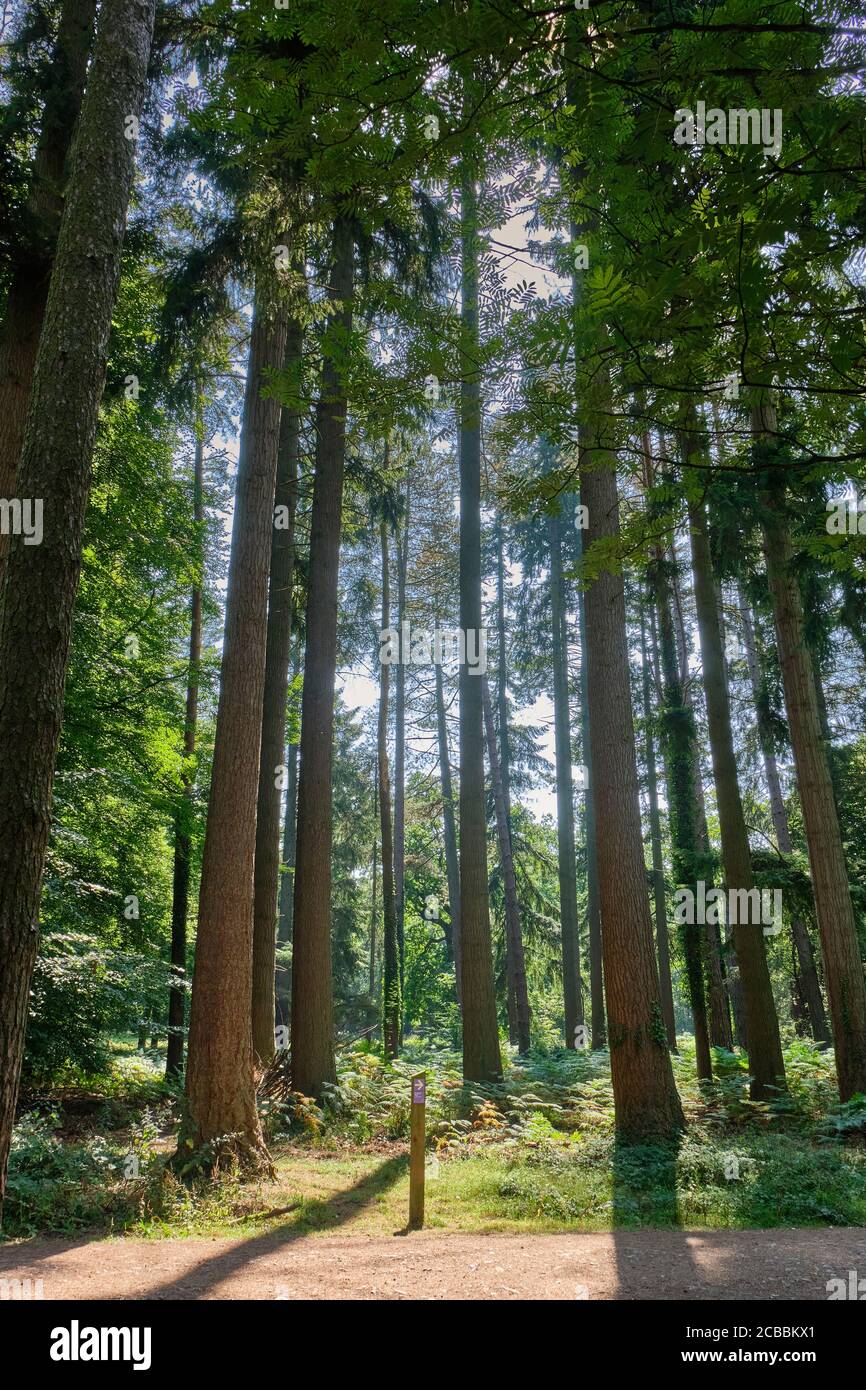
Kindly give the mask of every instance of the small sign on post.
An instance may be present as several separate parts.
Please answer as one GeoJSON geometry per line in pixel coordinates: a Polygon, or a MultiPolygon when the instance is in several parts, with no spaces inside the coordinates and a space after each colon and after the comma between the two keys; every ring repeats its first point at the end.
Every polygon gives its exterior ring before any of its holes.
{"type": "Polygon", "coordinates": [[[426,1073],[421,1073],[411,1078],[410,1168],[409,1229],[421,1229],[424,1221],[426,1119],[426,1073]]]}

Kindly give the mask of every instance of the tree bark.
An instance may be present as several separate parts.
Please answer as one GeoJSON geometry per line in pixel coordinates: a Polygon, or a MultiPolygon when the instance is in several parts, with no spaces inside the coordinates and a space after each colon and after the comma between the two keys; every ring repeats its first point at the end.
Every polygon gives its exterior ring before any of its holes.
{"type": "Polygon", "coordinates": [[[552,673],[554,716],[557,812],[558,871],[561,927],[565,1038],[566,1048],[577,1048],[577,1028],[584,1023],[582,984],[580,972],[572,767],[572,751],[569,701],[565,602],[563,587],[560,518],[551,515],[547,520],[550,558],[550,595],[552,630],[552,673]]]}
{"type": "Polygon", "coordinates": [[[60,732],[73,610],[80,572],[85,515],[90,486],[93,450],[106,367],[106,352],[119,279],[121,250],[134,171],[133,148],[123,134],[127,115],[141,111],[154,16],[153,0],[105,0],[89,83],[73,151],[67,196],[37,358],[20,460],[18,495],[44,502],[43,543],[25,547],[23,536],[12,538],[0,607],[0,1057],[0,1205],[2,1201],[22,1060],[31,976],[37,950],[39,901],[50,824],[54,768],[60,732]]]}
{"type": "MultiPolygon", "coordinates": [[[[601,913],[599,904],[597,842],[594,803],[591,793],[584,796],[584,824],[587,888],[587,922],[589,946],[591,1024],[591,1045],[593,1049],[604,1048],[606,1041],[601,913]]],[[[592,784],[592,755],[591,751],[585,601],[582,587],[578,593],[578,618],[580,634],[580,664],[581,740],[582,755],[587,774],[588,789],[592,784]]],[[[578,532],[578,552],[582,556],[582,532],[578,532]]]]}
{"type": "MultiPolygon", "coordinates": [[[[401,997],[400,960],[396,908],[393,837],[388,752],[389,682],[390,666],[385,662],[380,662],[380,694],[377,747],[378,753],[378,788],[382,853],[383,941],[383,975],[382,1008],[383,1046],[385,1059],[389,1061],[399,1054],[401,1039],[401,997]]],[[[390,629],[390,592],[387,524],[384,518],[380,524],[382,568],[382,632],[390,629]]],[[[401,663],[406,655],[400,647],[401,663]]]]}
{"type": "MultiPolygon", "coordinates": [[[[702,502],[690,497],[688,508],[697,618],[702,661],[702,672],[726,886],[729,895],[734,891],[750,892],[755,886],[749,842],[741,800],[730,718],[730,710],[715,586],[705,511],[702,502]]],[[[731,924],[745,1008],[752,1099],[768,1099],[786,1086],[781,1041],[761,922],[739,921],[740,913],[731,924]]]]}
{"type": "MultiPolygon", "coordinates": [[[[47,301],[55,248],[63,209],[63,190],[70,147],[81,105],[93,36],[96,0],[65,0],[60,15],[57,35],[45,89],[45,98],[27,205],[30,227],[25,245],[20,248],[11,269],[0,336],[0,498],[15,496],[16,475],[47,301]]],[[[0,532],[0,584],[10,537],[0,532]]]]}
{"type": "Polygon", "coordinates": [[[294,906],[292,1017],[292,1068],[294,1089],[319,1097],[325,1084],[336,1081],[331,952],[332,757],[337,627],[337,600],[347,405],[344,362],[352,327],[354,248],[352,224],[347,216],[339,214],[334,223],[329,297],[336,305],[323,350],[321,395],[316,414],[316,457],[311,522],[301,734],[294,906]]]}
{"type": "MultiPolygon", "coordinates": [[[[840,1097],[845,1102],[858,1092],[866,1093],[866,990],[827,750],[822,738],[813,668],[805,638],[802,603],[793,561],[793,548],[784,513],[784,486],[778,483],[765,494],[764,545],[768,578],[771,591],[788,721],[808,849],[830,1010],[840,1097]]],[[[776,436],[775,409],[767,402],[753,407],[753,430],[759,441],[776,436]]]]}
{"type": "MultiPolygon", "coordinates": [[[[490,1081],[500,1077],[502,1069],[498,1035],[489,914],[481,675],[464,661],[459,672],[460,739],[460,853],[461,971],[463,1010],[463,1074],[467,1081],[490,1081]]],[[[459,438],[460,491],[460,625],[468,644],[472,639],[480,648],[482,616],[480,484],[482,407],[478,366],[478,265],[477,202],[475,185],[464,168],[461,186],[462,303],[461,310],[461,372],[459,438]]]]}
{"type": "MultiPolygon", "coordinates": [[[[697,802],[694,786],[694,716],[684,697],[672,610],[672,590],[669,563],[661,547],[657,547],[652,568],[652,579],[659,625],[659,649],[663,696],[661,716],[663,754],[666,773],[674,879],[677,883],[688,886],[700,877],[700,852],[697,802]]],[[[697,1075],[700,1080],[712,1080],[701,929],[685,923],[682,928],[681,937],[695,1038],[697,1075]]]]}
{"type": "Polygon", "coordinates": [[[489,687],[486,675],[481,677],[484,720],[505,895],[505,922],[516,1014],[518,1051],[522,1055],[528,1053],[531,1045],[530,1034],[531,1014],[528,997],[525,958],[519,905],[514,868],[510,826],[501,774],[489,687]]]}
{"type": "Polygon", "coordinates": [[[461,962],[460,889],[460,871],[452,786],[452,781],[441,663],[434,663],[437,722],[437,735],[443,815],[443,834],[449,902],[450,934],[455,973],[455,979],[458,1002],[462,1004],[461,962]]]}
{"type": "Polygon", "coordinates": [[[650,675],[645,616],[642,607],[641,614],[642,688],[643,698],[646,767],[653,880],[653,895],[661,1003],[669,1049],[677,1053],[676,1029],[670,963],[663,856],[657,780],[657,771],[650,675]]]}
{"type": "Polygon", "coordinates": [[[282,367],[287,327],[284,311],[272,312],[259,285],[253,316],[237,477],[213,763],[203,857],[193,983],[186,1082],[187,1113],[177,1158],[206,1144],[217,1147],[209,1161],[219,1161],[225,1148],[251,1170],[269,1167],[256,1108],[251,1022],[254,885],[257,806],[267,639],[267,599],[281,407],[275,398],[262,396],[270,372],[282,367]]]}
{"type": "MultiPolygon", "coordinates": [[[[644,860],[622,574],[603,572],[589,584],[585,601],[592,773],[589,793],[593,798],[597,824],[606,828],[597,845],[608,1029],[617,1132],[626,1142],[673,1136],[685,1123],[674,1081],[662,1012],[644,860]]],[[[619,501],[614,459],[598,450],[589,463],[585,437],[581,451],[580,496],[588,511],[587,549],[596,541],[619,536],[619,501]]]]}
{"type": "MultiPolygon", "coordinates": [[[[271,542],[265,677],[257,806],[254,893],[252,1012],[253,1053],[259,1065],[266,1066],[273,1058],[275,1047],[275,961],[280,869],[280,823],[281,795],[277,772],[284,756],[288,683],[292,636],[292,594],[294,570],[294,524],[297,492],[300,416],[294,404],[281,410],[274,513],[271,542]],[[288,526],[277,528],[277,508],[284,508],[288,526]]],[[[300,367],[304,331],[298,319],[288,323],[283,370],[293,377],[300,367]]]]}
{"type": "MultiPolygon", "coordinates": [[[[171,971],[174,982],[169,990],[166,1078],[178,1078],[183,1072],[187,928],[191,851],[190,822],[194,784],[192,761],[195,755],[202,638],[202,583],[198,578],[192,587],[190,614],[189,662],[186,698],[182,777],[183,799],[174,816],[174,853],[171,940],[171,971]]],[[[203,539],[204,505],[204,452],[202,408],[199,403],[196,427],[193,491],[193,510],[197,533],[203,539]]],[[[200,554],[199,558],[203,573],[204,555],[200,554]]]]}
{"type": "MultiPolygon", "coordinates": [[[[395,742],[394,753],[395,775],[394,800],[394,869],[396,926],[399,960],[400,995],[402,1000],[404,988],[405,958],[405,785],[406,666],[401,660],[395,672],[395,742]]],[[[410,513],[410,493],[407,479],[406,490],[406,505],[402,525],[397,528],[396,539],[398,631],[402,633],[405,615],[410,513]]],[[[402,1006],[400,1013],[402,1041],[402,1006]]]]}
{"type": "MultiPolygon", "coordinates": [[[[744,638],[744,644],[767,786],[773,825],[780,854],[790,856],[793,849],[771,733],[767,725],[766,711],[761,695],[761,677],[751,612],[741,585],[738,592],[739,610],[744,638]]],[[[811,940],[805,923],[797,913],[791,919],[792,938],[795,949],[796,977],[809,1029],[814,1040],[824,1045],[830,1045],[832,1040],[824,1006],[811,940]]]]}

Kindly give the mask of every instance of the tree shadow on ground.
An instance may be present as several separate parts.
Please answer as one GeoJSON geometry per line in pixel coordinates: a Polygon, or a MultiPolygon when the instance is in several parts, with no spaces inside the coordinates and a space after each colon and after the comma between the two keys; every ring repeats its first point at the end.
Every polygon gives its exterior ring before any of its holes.
{"type": "Polygon", "coordinates": [[[159,1286],[140,1296],[146,1298],[170,1299],[184,1296],[184,1290],[190,1285],[195,1286],[195,1298],[199,1298],[261,1255],[274,1253],[315,1232],[330,1232],[341,1227],[354,1218],[362,1208],[390,1189],[408,1171],[408,1155],[403,1154],[386,1160],[351,1186],[328,1197],[300,1203],[298,1216],[287,1225],[244,1240],[238,1246],[202,1261],[173,1281],[159,1286]]]}

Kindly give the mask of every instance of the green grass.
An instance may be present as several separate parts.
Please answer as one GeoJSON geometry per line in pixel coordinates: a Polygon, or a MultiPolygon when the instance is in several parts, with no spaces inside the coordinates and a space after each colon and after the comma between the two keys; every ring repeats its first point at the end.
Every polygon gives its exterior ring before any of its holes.
{"type": "Polygon", "coordinates": [[[5,1223],[7,1237],[86,1230],[160,1238],[188,1234],[241,1236],[273,1230],[302,1234],[390,1234],[405,1228],[408,1203],[407,1139],[409,1076],[423,1065],[428,1071],[428,1229],[470,1232],[541,1232],[649,1227],[726,1228],[866,1224],[866,1101],[834,1105],[832,1059],[801,1042],[786,1049],[789,1094],[765,1105],[749,1102],[743,1060],[727,1053],[718,1057],[719,1081],[709,1089],[697,1087],[689,1039],[674,1066],[689,1124],[678,1145],[622,1148],[615,1141],[607,1054],[554,1054],[511,1063],[501,1085],[465,1088],[454,1055],[412,1047],[400,1062],[387,1068],[371,1050],[359,1047],[341,1059],[340,1083],[323,1108],[298,1100],[265,1115],[277,1176],[273,1183],[243,1183],[235,1176],[189,1186],[179,1182],[164,1167],[177,1129],[177,1098],[161,1086],[153,1068],[124,1056],[112,1077],[92,1087],[94,1106],[70,1120],[60,1088],[53,1111],[26,1115],[15,1139],[5,1223]]]}

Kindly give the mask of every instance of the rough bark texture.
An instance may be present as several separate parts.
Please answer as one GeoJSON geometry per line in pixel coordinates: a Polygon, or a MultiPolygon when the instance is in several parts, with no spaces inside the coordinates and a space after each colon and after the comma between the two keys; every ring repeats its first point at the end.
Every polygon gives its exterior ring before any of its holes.
{"type": "MultiPolygon", "coordinates": [[[[292,592],[294,569],[294,523],[297,489],[300,417],[296,408],[287,406],[281,411],[274,516],[276,522],[278,508],[284,508],[288,526],[272,528],[268,606],[266,660],[257,810],[254,891],[252,1030],[254,1055],[261,1066],[269,1064],[275,1052],[275,959],[280,867],[280,824],[281,794],[277,771],[284,758],[288,680],[292,638],[292,592]]],[[[294,375],[300,362],[303,342],[302,327],[296,319],[288,323],[283,370],[294,375]]]]}
{"type": "Polygon", "coordinates": [[[565,601],[563,585],[560,518],[556,515],[548,518],[548,532],[550,559],[550,588],[557,813],[558,872],[561,928],[565,1039],[566,1048],[574,1049],[577,1045],[576,1033],[584,1018],[579,953],[571,733],[569,698],[565,601]]]}
{"type": "MultiPolygon", "coordinates": [[[[11,270],[0,338],[0,498],[15,496],[16,476],[63,205],[63,192],[69,151],[82,100],[93,34],[96,0],[64,0],[45,90],[45,100],[27,204],[29,227],[11,270]]],[[[10,537],[0,533],[0,582],[10,537]]]]}
{"type": "Polygon", "coordinates": [[[280,402],[262,395],[268,373],[282,366],[287,325],[284,313],[271,314],[258,294],[252,326],[237,476],[214,753],[203,856],[193,981],[186,1083],[187,1116],[178,1151],[214,1143],[217,1157],[226,1149],[252,1168],[268,1164],[256,1108],[251,1026],[253,915],[256,821],[267,638],[267,599],[280,421],[280,402]]]}
{"type": "Polygon", "coordinates": [[[449,931],[450,945],[453,956],[458,1003],[462,1001],[461,969],[460,886],[459,859],[453,798],[451,769],[441,663],[436,663],[434,668],[437,722],[437,738],[443,813],[443,834],[449,902],[450,927],[449,931]]]}
{"type": "MultiPolygon", "coordinates": [[[[186,991],[185,987],[188,903],[191,851],[189,827],[194,784],[192,761],[195,753],[202,637],[202,588],[197,581],[192,588],[190,612],[189,667],[187,684],[184,737],[183,802],[175,814],[171,941],[171,971],[175,981],[169,988],[166,1078],[180,1076],[183,1066],[186,991]]],[[[204,459],[203,427],[200,417],[197,423],[194,465],[193,498],[194,519],[200,535],[204,519],[203,465],[204,459]]]]}
{"type": "Polygon", "coordinates": [[[642,684],[646,766],[653,883],[653,897],[661,1004],[670,1051],[677,1052],[676,1029],[670,963],[662,841],[658,794],[656,753],[654,731],[654,716],[651,694],[650,668],[645,616],[642,608],[641,616],[642,684]]]}
{"type": "MultiPolygon", "coordinates": [[[[459,672],[460,741],[460,849],[461,971],[463,1010],[463,1073],[466,1080],[489,1081],[502,1076],[498,1033],[489,917],[481,675],[464,661],[459,672]]],[[[481,524],[480,520],[481,400],[478,367],[478,245],[476,227],[476,191],[471,179],[464,176],[461,189],[462,293],[461,318],[462,322],[459,454],[460,476],[460,625],[468,641],[480,642],[482,620],[481,524]]]]}
{"type": "MultiPolygon", "coordinates": [[[[750,684],[757,717],[759,743],[761,748],[773,824],[780,855],[789,856],[793,849],[772,737],[767,721],[767,711],[761,696],[761,676],[751,612],[744,593],[740,587],[738,598],[750,684]]],[[[825,1045],[832,1043],[811,941],[806,924],[798,914],[793,914],[791,922],[792,937],[795,950],[795,971],[799,997],[813,1039],[825,1045]]]]}
{"type": "Polygon", "coordinates": [[[321,395],[316,414],[316,457],[311,521],[301,731],[295,878],[291,1041],[293,1086],[302,1093],[319,1096],[325,1083],[335,1082],[334,1033],[331,949],[332,756],[337,625],[337,602],[347,403],[342,361],[351,332],[354,255],[353,229],[347,217],[339,216],[334,225],[329,297],[336,305],[323,358],[321,395]]]}
{"type": "MultiPolygon", "coordinates": [[[[593,1049],[604,1048],[606,1041],[601,913],[599,904],[597,842],[594,802],[591,793],[584,797],[584,826],[587,884],[587,921],[589,948],[591,1019],[591,1045],[593,1049]]],[[[581,750],[589,787],[593,784],[588,685],[585,599],[582,588],[578,595],[578,618],[580,633],[581,750]]],[[[579,553],[582,553],[582,533],[579,533],[579,553]]]]}
{"type": "Polygon", "coordinates": [[[519,902],[515,878],[510,826],[503,785],[489,687],[486,676],[481,676],[483,710],[498,838],[503,876],[505,903],[505,924],[516,1016],[518,1052],[525,1054],[530,1050],[530,1027],[531,1017],[527,988],[526,971],[519,902]]]}
{"type": "MultiPolygon", "coordinates": [[[[400,960],[396,905],[394,854],[388,750],[388,741],[390,666],[383,661],[380,665],[380,695],[377,738],[378,790],[382,852],[383,943],[382,1029],[384,1054],[387,1061],[398,1054],[401,1040],[401,995],[400,960]]],[[[383,631],[390,629],[390,588],[387,525],[384,519],[380,525],[382,576],[382,603],[381,626],[383,631]]],[[[401,661],[405,654],[401,651],[401,661]]]]}
{"type": "MultiPolygon", "coordinates": [[[[701,501],[692,498],[689,503],[690,534],[696,606],[708,724],[726,889],[750,891],[755,887],[750,848],[741,799],[732,730],[723,650],[705,510],[701,501]]],[[[749,1048],[750,1093],[753,1099],[767,1099],[786,1084],[780,1035],[767,960],[762,922],[731,921],[733,942],[739,966],[749,1048]]]]}
{"type": "MultiPolygon", "coordinates": [[[[779,483],[766,497],[764,532],[766,565],[772,598],[788,722],[806,834],[832,1026],[840,1097],[844,1102],[857,1092],[866,1093],[866,990],[828,756],[822,736],[812,661],[805,641],[802,602],[793,563],[793,549],[784,512],[784,494],[779,483]]],[[[759,438],[776,433],[772,406],[755,407],[752,426],[759,438]]]]}
{"type": "MultiPolygon", "coordinates": [[[[287,788],[282,847],[282,868],[279,901],[278,942],[282,944],[291,943],[293,934],[294,874],[297,810],[298,742],[294,740],[287,745],[287,788]]],[[[294,685],[300,670],[300,637],[295,637],[291,670],[291,680],[294,685]]]]}
{"type": "Polygon", "coordinates": [[[90,485],[93,449],[105,373],[107,346],[117,289],[127,208],[134,174],[134,148],[124,135],[126,116],[141,109],[153,26],[154,0],[105,0],[95,55],[72,158],[67,198],[37,358],[19,468],[19,496],[44,500],[43,544],[25,547],[22,536],[12,539],[0,608],[0,1058],[0,1203],[2,1198],[20,1075],[31,976],[37,948],[39,900],[51,815],[52,783],[61,722],[73,609],[79,579],[85,514],[90,485]]]}
{"type": "MultiPolygon", "coordinates": [[[[585,595],[592,778],[590,786],[598,826],[605,829],[598,837],[598,865],[608,1029],[617,1132],[625,1140],[640,1140],[652,1136],[672,1136],[685,1122],[674,1082],[662,1012],[645,871],[627,641],[624,590],[622,574],[604,572],[591,582],[585,595]]],[[[589,516],[587,543],[619,534],[618,490],[613,459],[595,453],[590,466],[582,449],[580,494],[589,516]]]]}

